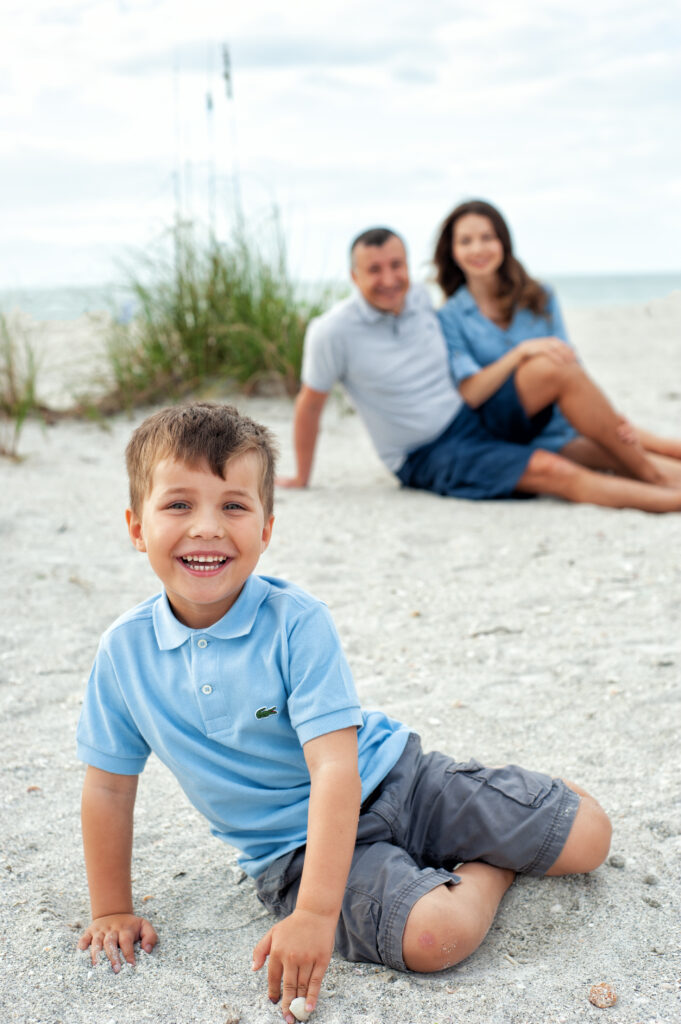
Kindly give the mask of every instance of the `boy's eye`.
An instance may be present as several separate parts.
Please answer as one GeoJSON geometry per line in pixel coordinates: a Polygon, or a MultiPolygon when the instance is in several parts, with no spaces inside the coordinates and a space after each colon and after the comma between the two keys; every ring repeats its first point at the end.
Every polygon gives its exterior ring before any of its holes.
{"type": "Polygon", "coordinates": [[[168,505],[168,509],[185,509],[189,507],[187,502],[181,501],[176,501],[168,505]]]}
{"type": "Polygon", "coordinates": [[[243,510],[244,506],[236,502],[229,502],[224,505],[225,509],[229,511],[239,510],[243,510]]]}

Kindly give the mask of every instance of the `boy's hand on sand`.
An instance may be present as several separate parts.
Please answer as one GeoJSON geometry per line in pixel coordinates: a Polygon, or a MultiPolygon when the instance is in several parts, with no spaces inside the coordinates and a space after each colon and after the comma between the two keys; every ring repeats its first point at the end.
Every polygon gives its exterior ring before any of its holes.
{"type": "Polygon", "coordinates": [[[78,941],[78,950],[85,950],[90,946],[92,965],[96,965],[101,949],[105,951],[114,972],[119,973],[121,966],[121,954],[129,964],[135,965],[134,944],[138,940],[145,952],[150,953],[158,941],[157,933],[148,920],[131,914],[115,914],[94,919],[78,941]]]}
{"type": "Polygon", "coordinates": [[[295,1019],[289,1009],[291,1000],[299,996],[304,997],[308,1013],[315,1008],[323,978],[329,963],[333,949],[337,919],[296,908],[292,914],[273,926],[255,947],[253,955],[253,970],[260,970],[269,956],[268,975],[268,996],[272,1002],[277,1002],[282,994],[282,1012],[289,1024],[295,1024],[295,1019]]]}

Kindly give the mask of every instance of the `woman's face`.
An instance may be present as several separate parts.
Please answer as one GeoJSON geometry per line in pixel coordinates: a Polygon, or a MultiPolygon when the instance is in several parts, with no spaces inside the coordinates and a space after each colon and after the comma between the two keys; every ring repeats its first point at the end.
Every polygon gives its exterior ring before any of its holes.
{"type": "Polygon", "coordinates": [[[496,274],[502,264],[504,257],[503,246],[496,233],[490,219],[486,216],[470,213],[462,216],[455,223],[453,233],[452,256],[467,280],[488,278],[496,274]]]}

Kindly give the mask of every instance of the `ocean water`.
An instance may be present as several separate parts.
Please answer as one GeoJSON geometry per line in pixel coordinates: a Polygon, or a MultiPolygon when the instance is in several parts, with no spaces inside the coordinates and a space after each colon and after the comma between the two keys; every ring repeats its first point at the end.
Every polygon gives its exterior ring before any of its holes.
{"type": "MultiPolygon", "coordinates": [[[[681,288],[681,271],[650,274],[549,275],[546,279],[556,290],[561,305],[567,309],[644,304],[654,299],[662,298],[681,288]]],[[[103,284],[99,286],[0,290],[0,312],[7,313],[17,308],[31,315],[38,320],[70,320],[86,313],[107,311],[124,320],[129,319],[134,308],[130,293],[120,284],[103,284]]],[[[313,288],[307,286],[300,290],[305,294],[313,288]]]]}
{"type": "Polygon", "coordinates": [[[663,298],[681,289],[681,271],[652,274],[620,274],[558,275],[548,276],[544,279],[554,287],[562,306],[566,308],[595,308],[607,306],[641,305],[653,300],[663,298]]]}

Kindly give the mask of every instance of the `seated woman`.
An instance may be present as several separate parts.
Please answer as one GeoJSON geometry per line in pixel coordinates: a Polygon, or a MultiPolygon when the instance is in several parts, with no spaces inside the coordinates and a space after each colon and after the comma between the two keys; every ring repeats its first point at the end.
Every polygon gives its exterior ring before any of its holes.
{"type": "MultiPolygon", "coordinates": [[[[531,278],[513,254],[510,233],[499,211],[486,202],[475,200],[461,204],[444,220],[436,246],[434,261],[439,285],[449,299],[438,313],[448,348],[452,372],[463,399],[476,412],[487,430],[501,439],[527,445],[545,454],[532,458],[517,488],[533,493],[550,493],[578,501],[593,501],[594,497],[581,494],[580,478],[566,471],[565,460],[676,491],[681,485],[681,442],[660,438],[648,432],[636,429],[614,410],[607,398],[583,369],[569,343],[556,298],[550,289],[531,278]]],[[[607,486],[613,500],[598,500],[598,504],[627,505],[630,488],[625,481],[607,486]]]]}

